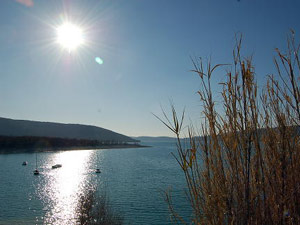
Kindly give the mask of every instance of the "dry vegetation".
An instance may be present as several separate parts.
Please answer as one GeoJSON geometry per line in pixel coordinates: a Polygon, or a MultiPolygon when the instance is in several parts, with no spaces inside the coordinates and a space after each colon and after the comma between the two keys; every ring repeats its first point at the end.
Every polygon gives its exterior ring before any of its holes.
{"type": "Polygon", "coordinates": [[[82,195],[77,208],[78,220],[78,224],[85,225],[120,225],[124,224],[123,221],[123,217],[118,213],[114,211],[111,207],[109,199],[106,193],[99,195],[95,189],[91,189],[86,192],[82,195]]]}
{"type": "Polygon", "coordinates": [[[263,90],[258,90],[251,58],[242,58],[241,53],[241,38],[237,39],[237,44],[233,52],[233,63],[230,71],[226,71],[226,82],[222,83],[222,99],[216,108],[211,82],[211,77],[216,69],[224,68],[228,69],[229,66],[220,65],[212,66],[209,62],[205,69],[201,60],[194,61],[194,72],[200,76],[201,87],[198,92],[203,108],[204,120],[200,137],[192,126],[188,127],[189,143],[186,149],[181,137],[183,115],[179,119],[173,106],[173,117],[171,122],[167,119],[161,121],[175,133],[178,139],[178,154],[176,158],[185,176],[188,193],[188,198],[193,211],[193,216],[190,221],[184,221],[173,207],[170,194],[166,195],[175,223],[212,224],[300,224],[300,139],[299,135],[300,111],[300,76],[299,45],[295,42],[293,30],[288,39],[287,51],[283,53],[276,48],[277,55],[274,60],[277,70],[277,74],[265,77],[267,81],[263,90]]]}

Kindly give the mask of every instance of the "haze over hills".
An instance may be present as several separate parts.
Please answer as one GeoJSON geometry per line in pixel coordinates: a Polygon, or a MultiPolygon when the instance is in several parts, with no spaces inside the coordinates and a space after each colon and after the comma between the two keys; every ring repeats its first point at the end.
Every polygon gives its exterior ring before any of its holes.
{"type": "Polygon", "coordinates": [[[68,124],[48,122],[33,121],[23,120],[17,120],[5,118],[0,118],[0,136],[13,136],[17,137],[24,136],[49,137],[65,138],[72,139],[77,139],[96,140],[101,141],[124,142],[139,142],[139,141],[124,135],[114,132],[110,130],[99,127],[89,125],[73,124],[68,124]]]}

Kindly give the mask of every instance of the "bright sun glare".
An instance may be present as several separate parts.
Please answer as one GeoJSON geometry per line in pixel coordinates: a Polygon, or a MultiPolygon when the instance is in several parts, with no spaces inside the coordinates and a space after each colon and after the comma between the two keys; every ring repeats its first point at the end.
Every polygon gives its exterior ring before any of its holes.
{"type": "Polygon", "coordinates": [[[83,43],[83,34],[81,29],[77,26],[71,23],[65,23],[63,24],[57,28],[57,42],[62,45],[62,47],[67,49],[70,51],[74,50],[83,43]]]}

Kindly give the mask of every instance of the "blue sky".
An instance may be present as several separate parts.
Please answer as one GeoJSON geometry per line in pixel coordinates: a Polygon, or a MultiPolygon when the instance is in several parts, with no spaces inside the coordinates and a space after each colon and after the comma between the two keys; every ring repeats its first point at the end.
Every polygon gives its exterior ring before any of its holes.
{"type": "MultiPolygon", "coordinates": [[[[292,27],[295,31],[298,38],[300,29],[300,2],[296,0],[197,0],[193,1],[165,0],[70,0],[66,1],[44,0],[2,0],[0,10],[0,116],[9,118],[70,123],[92,124],[131,136],[147,135],[152,136],[171,135],[170,131],[161,124],[151,113],[161,115],[160,105],[168,109],[170,99],[174,102],[177,109],[181,110],[186,107],[188,121],[198,121],[201,116],[201,105],[196,92],[200,85],[198,77],[189,71],[193,69],[190,57],[199,56],[206,58],[211,57],[214,63],[232,63],[232,49],[235,43],[235,34],[241,32],[244,37],[243,51],[246,57],[253,54],[258,83],[262,87],[267,74],[274,72],[273,59],[275,48],[285,49],[286,36],[292,27]],[[67,19],[83,28],[86,44],[69,53],[56,43],[56,28],[67,19]],[[95,62],[95,57],[100,57],[104,62],[101,66],[95,62]]],[[[224,79],[224,71],[219,70],[212,79],[216,84],[224,79]]],[[[214,85],[214,90],[217,96],[221,87],[214,85]]]]}

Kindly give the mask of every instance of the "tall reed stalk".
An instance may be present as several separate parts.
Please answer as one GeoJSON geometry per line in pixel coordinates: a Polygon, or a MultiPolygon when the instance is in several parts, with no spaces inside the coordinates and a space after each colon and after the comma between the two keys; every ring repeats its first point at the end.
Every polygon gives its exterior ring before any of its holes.
{"type": "Polygon", "coordinates": [[[176,159],[184,174],[188,193],[188,199],[193,212],[193,216],[190,221],[184,221],[176,211],[172,203],[170,193],[165,194],[175,223],[212,224],[300,224],[300,139],[299,135],[300,111],[300,68],[299,51],[300,45],[296,43],[293,30],[288,37],[288,46],[286,54],[276,49],[277,55],[274,60],[277,71],[276,75],[266,77],[266,87],[259,92],[255,77],[255,73],[251,58],[245,58],[241,56],[241,38],[239,38],[233,52],[233,60],[232,69],[226,72],[226,82],[222,83],[222,99],[217,108],[212,87],[211,78],[215,70],[219,68],[224,68],[224,64],[213,66],[209,63],[205,68],[201,58],[199,61],[193,60],[194,72],[199,75],[201,87],[198,92],[203,108],[202,112],[205,118],[202,127],[200,137],[192,126],[188,127],[189,147],[185,149],[182,137],[182,122],[185,116],[178,118],[176,111],[172,105],[173,118],[171,123],[164,112],[166,120],[159,118],[162,122],[174,132],[177,138],[178,153],[176,159]]]}

